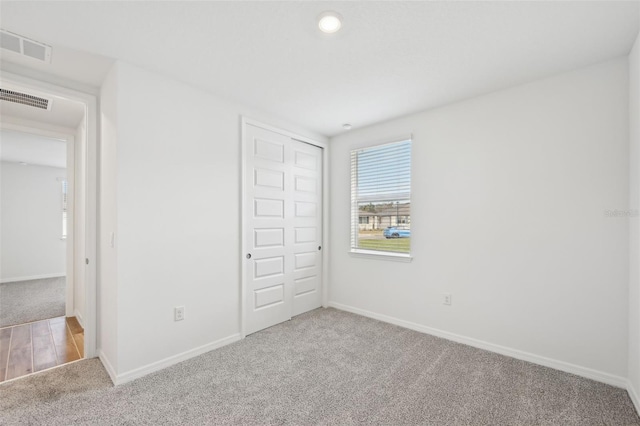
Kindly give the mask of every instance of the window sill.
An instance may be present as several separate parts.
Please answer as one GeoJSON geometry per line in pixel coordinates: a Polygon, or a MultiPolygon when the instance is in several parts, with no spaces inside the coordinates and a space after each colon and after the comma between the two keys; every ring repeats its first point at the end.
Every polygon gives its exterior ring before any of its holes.
{"type": "Polygon", "coordinates": [[[352,249],[349,253],[352,257],[364,258],[380,260],[386,260],[390,261],[403,262],[407,263],[412,261],[413,257],[409,254],[402,253],[382,252],[377,251],[356,249],[352,249]]]}

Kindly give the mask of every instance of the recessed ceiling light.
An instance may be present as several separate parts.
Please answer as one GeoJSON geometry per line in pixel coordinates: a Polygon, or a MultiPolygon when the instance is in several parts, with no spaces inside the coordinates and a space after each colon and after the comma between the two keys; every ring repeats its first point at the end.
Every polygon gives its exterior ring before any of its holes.
{"type": "Polygon", "coordinates": [[[342,16],[336,12],[330,11],[326,11],[319,15],[318,20],[318,26],[320,30],[326,33],[334,33],[340,30],[342,26],[342,16]]]}
{"type": "Polygon", "coordinates": [[[27,166],[29,164],[25,162],[19,162],[19,165],[23,166],[27,166]]]}
{"type": "Polygon", "coordinates": [[[346,123],[342,125],[343,129],[347,130],[351,130],[352,126],[351,124],[347,123],[346,123]]]}

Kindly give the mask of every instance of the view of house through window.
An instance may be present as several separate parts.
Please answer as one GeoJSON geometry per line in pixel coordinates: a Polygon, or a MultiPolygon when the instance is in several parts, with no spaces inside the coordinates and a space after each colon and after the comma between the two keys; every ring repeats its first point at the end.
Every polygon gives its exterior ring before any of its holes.
{"type": "Polygon", "coordinates": [[[411,237],[411,139],[403,141],[351,151],[351,251],[361,251],[409,253],[411,237]]]}

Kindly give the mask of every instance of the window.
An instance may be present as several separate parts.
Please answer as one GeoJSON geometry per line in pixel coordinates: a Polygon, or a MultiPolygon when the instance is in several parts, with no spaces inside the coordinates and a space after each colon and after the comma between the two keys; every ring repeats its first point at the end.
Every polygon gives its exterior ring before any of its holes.
{"type": "Polygon", "coordinates": [[[63,180],[62,183],[62,239],[67,239],[67,211],[68,197],[67,199],[68,193],[68,184],[66,180],[63,180]]]}
{"type": "Polygon", "coordinates": [[[351,151],[351,251],[356,253],[409,255],[410,251],[411,231],[411,139],[351,151]]]}

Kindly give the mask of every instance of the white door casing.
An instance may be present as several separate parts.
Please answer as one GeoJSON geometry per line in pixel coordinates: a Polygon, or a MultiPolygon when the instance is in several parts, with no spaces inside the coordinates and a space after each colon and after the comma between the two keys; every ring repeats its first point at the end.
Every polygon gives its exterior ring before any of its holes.
{"type": "Polygon", "coordinates": [[[290,319],[293,316],[321,306],[322,302],[322,169],[322,148],[293,139],[289,135],[245,122],[243,137],[244,151],[244,163],[243,260],[243,291],[244,333],[249,334],[290,319]]]}

